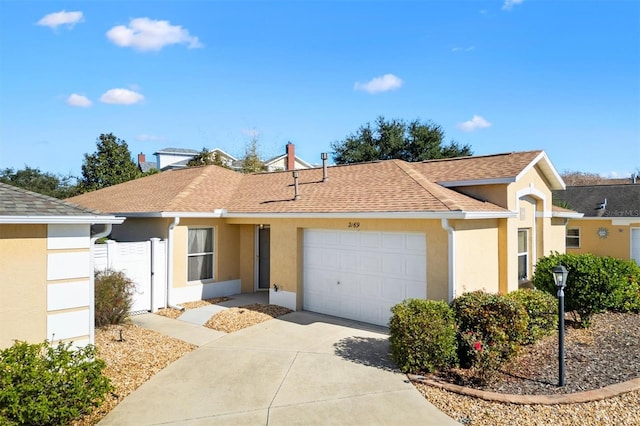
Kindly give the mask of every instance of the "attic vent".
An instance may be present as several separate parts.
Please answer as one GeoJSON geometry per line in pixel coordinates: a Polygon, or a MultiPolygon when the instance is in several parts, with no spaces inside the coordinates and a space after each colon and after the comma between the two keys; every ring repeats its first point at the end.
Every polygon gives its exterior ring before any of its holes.
{"type": "Polygon", "coordinates": [[[292,174],[293,174],[294,182],[294,200],[298,200],[299,196],[298,176],[298,171],[293,171],[292,174]]]}
{"type": "Polygon", "coordinates": [[[328,154],[326,152],[321,154],[322,163],[323,169],[323,179],[322,181],[324,182],[328,180],[327,163],[328,154]]]}

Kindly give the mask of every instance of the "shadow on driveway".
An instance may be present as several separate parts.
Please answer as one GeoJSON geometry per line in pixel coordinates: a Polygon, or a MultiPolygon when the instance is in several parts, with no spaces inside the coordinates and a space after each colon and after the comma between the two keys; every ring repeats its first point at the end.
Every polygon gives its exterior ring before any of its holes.
{"type": "Polygon", "coordinates": [[[390,356],[388,339],[384,338],[363,337],[356,336],[352,337],[347,337],[340,340],[334,344],[335,354],[344,359],[355,363],[380,369],[387,371],[398,371],[390,356]]]}

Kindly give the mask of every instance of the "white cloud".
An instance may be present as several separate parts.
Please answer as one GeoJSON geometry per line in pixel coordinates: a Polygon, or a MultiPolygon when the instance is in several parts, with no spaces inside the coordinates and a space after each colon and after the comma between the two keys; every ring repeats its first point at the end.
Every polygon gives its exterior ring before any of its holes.
{"type": "Polygon", "coordinates": [[[179,44],[186,44],[189,49],[203,47],[196,36],[191,36],[187,30],[178,25],[171,25],[169,21],[159,20],[153,20],[145,17],[140,18],[131,19],[128,26],[121,25],[111,28],[106,34],[108,39],[115,44],[122,47],[130,47],[142,51],[157,51],[168,45],[179,44]]]}
{"type": "Polygon", "coordinates": [[[127,89],[119,88],[111,89],[106,92],[100,97],[100,101],[104,103],[113,104],[134,104],[143,101],[145,97],[141,94],[127,89]]]}
{"type": "Polygon", "coordinates": [[[470,46],[466,47],[456,47],[452,48],[452,52],[469,52],[474,50],[475,48],[475,46],[470,46]]]}
{"type": "Polygon", "coordinates": [[[166,138],[162,136],[158,136],[145,134],[141,134],[136,136],[136,140],[144,142],[147,141],[162,141],[166,140],[166,138]]]}
{"type": "Polygon", "coordinates": [[[457,124],[457,128],[465,132],[469,132],[474,131],[479,129],[491,127],[492,124],[482,117],[477,115],[474,115],[471,120],[470,120],[457,124]]]}
{"type": "Polygon", "coordinates": [[[260,136],[260,131],[256,129],[242,129],[242,133],[247,136],[252,138],[256,138],[260,136]]]}
{"type": "Polygon", "coordinates": [[[67,98],[66,103],[71,106],[80,107],[88,107],[92,105],[92,102],[86,96],[80,95],[73,93],[67,98]]]}
{"type": "Polygon", "coordinates": [[[77,23],[83,21],[83,13],[79,11],[67,12],[63,9],[62,11],[53,13],[46,15],[37,22],[37,25],[43,26],[47,26],[54,29],[61,25],[67,25],[70,29],[77,23]]]}
{"type": "Polygon", "coordinates": [[[503,10],[511,10],[515,4],[516,5],[523,3],[524,0],[505,0],[502,7],[503,10]]]}
{"type": "Polygon", "coordinates": [[[368,93],[372,94],[394,90],[399,88],[404,84],[403,80],[396,76],[392,74],[386,74],[380,77],[376,77],[369,81],[365,83],[357,82],[354,85],[354,90],[364,91],[368,93]]]}

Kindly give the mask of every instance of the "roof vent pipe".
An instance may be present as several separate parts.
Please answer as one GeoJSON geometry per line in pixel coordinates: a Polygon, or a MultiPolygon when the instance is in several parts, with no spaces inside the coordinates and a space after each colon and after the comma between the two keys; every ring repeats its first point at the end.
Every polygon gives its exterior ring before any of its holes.
{"type": "Polygon", "coordinates": [[[327,161],[328,155],[325,151],[325,153],[321,153],[322,164],[323,168],[323,179],[322,181],[324,182],[328,180],[327,165],[327,161]]]}
{"type": "Polygon", "coordinates": [[[298,171],[295,171],[295,170],[291,173],[293,174],[294,182],[294,200],[298,200],[299,196],[298,177],[298,171]]]}

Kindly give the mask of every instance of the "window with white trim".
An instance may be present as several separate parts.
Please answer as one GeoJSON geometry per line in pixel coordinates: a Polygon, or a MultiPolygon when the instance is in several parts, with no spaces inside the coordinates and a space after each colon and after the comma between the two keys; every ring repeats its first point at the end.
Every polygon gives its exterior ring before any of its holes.
{"type": "Polygon", "coordinates": [[[567,228],[566,233],[566,248],[579,248],[580,246],[580,229],[578,228],[567,228]]]}
{"type": "Polygon", "coordinates": [[[528,233],[528,229],[518,229],[518,277],[519,281],[526,281],[529,277],[529,252],[528,233]]]}
{"type": "Polygon", "coordinates": [[[213,235],[213,228],[188,228],[188,257],[187,261],[188,281],[195,281],[213,279],[213,259],[214,252],[213,235]]]}

